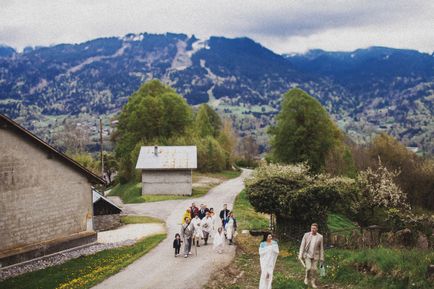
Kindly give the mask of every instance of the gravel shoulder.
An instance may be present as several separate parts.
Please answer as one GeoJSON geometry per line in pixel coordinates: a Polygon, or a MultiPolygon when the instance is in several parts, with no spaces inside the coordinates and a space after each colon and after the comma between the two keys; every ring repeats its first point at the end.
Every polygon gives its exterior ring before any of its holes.
{"type": "Polygon", "coordinates": [[[116,229],[107,231],[99,232],[98,237],[97,243],[115,243],[130,240],[138,241],[136,240],[147,237],[152,235],[165,233],[165,228],[163,224],[153,223],[147,224],[128,224],[116,229]]]}
{"type": "Polygon", "coordinates": [[[218,213],[226,202],[231,210],[236,196],[244,187],[243,179],[251,173],[245,169],[240,177],[226,181],[214,188],[207,194],[201,198],[193,199],[124,205],[124,213],[129,214],[141,214],[156,217],[166,221],[168,237],[150,252],[117,274],[112,276],[93,288],[105,289],[110,288],[116,289],[121,288],[141,289],[145,288],[162,289],[170,288],[179,289],[199,289],[208,281],[212,273],[228,265],[235,256],[235,246],[226,246],[225,254],[218,254],[212,250],[212,246],[201,246],[197,251],[197,255],[189,258],[175,258],[172,246],[172,241],[175,234],[179,232],[182,215],[186,208],[193,202],[206,204],[218,213]]]}

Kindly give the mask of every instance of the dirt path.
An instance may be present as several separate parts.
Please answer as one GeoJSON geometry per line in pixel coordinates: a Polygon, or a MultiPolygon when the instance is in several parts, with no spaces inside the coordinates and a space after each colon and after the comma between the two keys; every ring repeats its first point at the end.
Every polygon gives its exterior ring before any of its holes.
{"type": "Polygon", "coordinates": [[[226,252],[220,255],[214,252],[212,246],[201,246],[197,251],[199,255],[188,258],[174,257],[172,243],[175,233],[179,232],[181,219],[184,211],[194,201],[199,204],[206,203],[209,207],[213,207],[218,214],[225,202],[231,210],[236,196],[244,188],[243,179],[249,175],[250,171],[245,170],[240,177],[224,182],[213,189],[203,197],[195,199],[181,200],[136,204],[128,204],[124,206],[125,212],[131,214],[142,214],[157,217],[166,221],[168,237],[153,250],[120,272],[119,272],[93,288],[110,289],[127,288],[131,289],[140,288],[164,289],[168,288],[177,289],[200,289],[208,280],[213,272],[228,265],[234,257],[235,251],[234,246],[226,246],[226,252]]]}

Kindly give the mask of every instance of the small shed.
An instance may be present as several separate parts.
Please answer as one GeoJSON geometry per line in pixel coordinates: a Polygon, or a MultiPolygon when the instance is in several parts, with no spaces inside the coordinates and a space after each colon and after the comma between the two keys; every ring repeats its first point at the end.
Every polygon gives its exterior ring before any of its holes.
{"type": "Polygon", "coordinates": [[[93,188],[92,194],[93,192],[93,204],[94,216],[100,215],[104,215],[119,214],[122,212],[121,208],[120,208],[107,198],[94,189],[93,188]]]}
{"type": "Polygon", "coordinates": [[[121,225],[120,214],[122,210],[110,200],[104,196],[94,189],[92,190],[93,196],[93,208],[94,214],[93,218],[94,230],[97,231],[101,231],[113,229],[118,227],[121,225]]]}
{"type": "Polygon", "coordinates": [[[137,162],[136,169],[142,170],[142,195],[153,194],[184,195],[192,195],[192,170],[197,168],[197,150],[196,146],[142,146],[140,152],[137,162]]]}

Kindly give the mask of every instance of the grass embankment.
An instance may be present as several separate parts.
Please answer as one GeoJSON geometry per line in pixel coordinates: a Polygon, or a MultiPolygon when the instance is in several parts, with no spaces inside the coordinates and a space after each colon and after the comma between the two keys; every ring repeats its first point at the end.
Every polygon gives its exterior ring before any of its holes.
{"type": "Polygon", "coordinates": [[[237,221],[238,231],[246,230],[261,229],[267,229],[269,225],[269,217],[268,215],[256,212],[249,202],[246,193],[243,189],[236,198],[234,206],[234,212],[236,216],[237,221]]]}
{"type": "MultiPolygon", "coordinates": [[[[319,280],[319,284],[327,285],[327,288],[378,289],[395,289],[414,288],[423,289],[434,288],[434,280],[427,280],[426,271],[429,264],[434,264],[434,251],[416,249],[406,250],[383,248],[352,250],[332,248],[326,250],[325,254],[327,275],[319,280]]],[[[237,240],[237,251],[235,259],[232,264],[216,273],[210,281],[207,289],[215,288],[220,289],[244,289],[257,288],[259,283],[260,271],[258,247],[262,237],[255,237],[245,234],[240,234],[237,240]]],[[[299,289],[308,287],[303,284],[304,270],[297,259],[298,249],[299,244],[287,242],[279,242],[280,252],[274,272],[273,289],[299,289]]],[[[240,230],[245,229],[264,229],[268,224],[268,220],[265,215],[255,212],[249,203],[243,191],[237,198],[235,204],[236,214],[240,230]]],[[[349,219],[337,214],[331,214],[328,220],[331,231],[344,231],[358,228],[349,219]]]]}
{"type": "Polygon", "coordinates": [[[194,181],[196,177],[207,177],[216,178],[224,180],[235,178],[241,175],[241,170],[225,170],[221,172],[209,173],[194,172],[193,175],[193,181],[194,181]]]}
{"type": "MultiPolygon", "coordinates": [[[[191,196],[173,195],[141,195],[141,186],[142,186],[140,182],[128,182],[130,183],[116,185],[110,192],[109,196],[119,196],[124,203],[132,203],[153,202],[171,200],[175,200],[193,198],[198,198],[203,196],[218,183],[210,183],[202,185],[203,186],[193,188],[191,196]]],[[[205,174],[201,173],[193,173],[193,182],[202,177],[207,177],[212,178],[219,179],[219,182],[233,178],[238,177],[241,172],[239,171],[225,171],[217,173],[209,173],[205,174]]]]}
{"type": "Polygon", "coordinates": [[[166,238],[166,234],[159,234],[142,239],[132,246],[123,247],[102,251],[95,254],[74,259],[60,265],[33,272],[28,273],[0,282],[0,289],[49,289],[56,288],[60,289],[73,288],[90,288],[119,271],[144,255],[166,238]]]}

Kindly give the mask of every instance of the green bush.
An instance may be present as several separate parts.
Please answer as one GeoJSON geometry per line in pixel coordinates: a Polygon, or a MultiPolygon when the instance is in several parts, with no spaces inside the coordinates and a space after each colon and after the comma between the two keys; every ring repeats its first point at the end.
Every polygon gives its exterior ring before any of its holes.
{"type": "Polygon", "coordinates": [[[318,223],[322,232],[327,231],[327,217],[330,210],[335,208],[342,198],[343,195],[354,188],[354,180],[347,178],[335,178],[325,175],[310,175],[308,166],[304,164],[282,166],[273,164],[262,164],[254,173],[252,178],[246,181],[247,186],[246,191],[250,202],[257,211],[276,215],[276,220],[277,230],[280,236],[286,238],[293,236],[299,237],[304,232],[309,229],[312,222],[318,223]]]}

